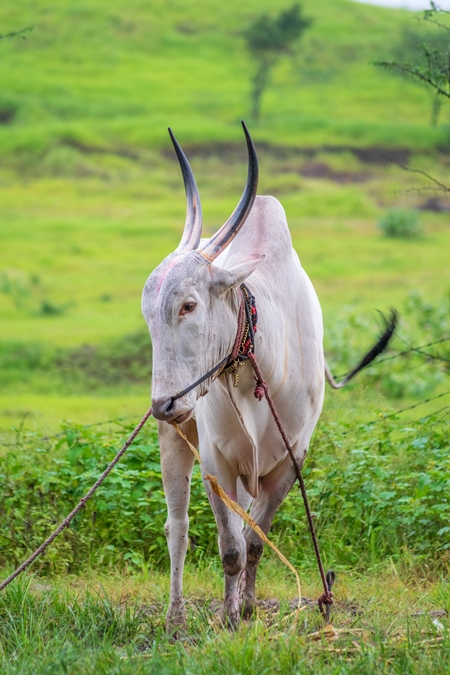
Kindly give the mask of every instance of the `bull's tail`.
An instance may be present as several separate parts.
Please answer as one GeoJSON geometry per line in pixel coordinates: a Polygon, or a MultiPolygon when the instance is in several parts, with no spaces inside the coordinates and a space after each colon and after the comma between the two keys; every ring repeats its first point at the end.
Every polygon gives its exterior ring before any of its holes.
{"type": "Polygon", "coordinates": [[[391,309],[390,317],[386,318],[383,314],[381,315],[384,323],[384,329],[376,343],[362,359],[358,365],[350,371],[340,383],[336,382],[330,370],[328,365],[325,360],[325,375],[327,380],[333,389],[339,389],[343,387],[360,371],[372,362],[387,346],[395,330],[398,320],[398,314],[395,309],[391,309]]]}

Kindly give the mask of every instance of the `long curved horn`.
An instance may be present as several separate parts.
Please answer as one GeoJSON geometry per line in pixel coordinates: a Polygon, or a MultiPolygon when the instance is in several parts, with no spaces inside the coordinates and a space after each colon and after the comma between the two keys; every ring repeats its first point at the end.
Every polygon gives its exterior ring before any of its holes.
{"type": "Polygon", "coordinates": [[[200,243],[202,227],[202,214],[199,194],[197,186],[192,170],[184,153],[170,128],[168,128],[169,133],[179,161],[184,182],[186,195],[186,218],[184,230],[177,252],[183,252],[196,249],[200,243]]]}
{"type": "Polygon", "coordinates": [[[250,212],[254,202],[256,195],[258,183],[258,162],[255,148],[249,132],[244,121],[241,121],[246,139],[248,154],[248,170],[246,186],[239,202],[232,214],[216,234],[212,236],[210,240],[197,251],[207,260],[212,262],[228,246],[238,233],[250,212]]]}

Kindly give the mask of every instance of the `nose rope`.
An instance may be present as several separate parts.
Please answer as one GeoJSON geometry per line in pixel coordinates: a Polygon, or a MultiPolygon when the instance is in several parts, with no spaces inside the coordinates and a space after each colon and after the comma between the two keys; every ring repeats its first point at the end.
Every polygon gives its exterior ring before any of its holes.
{"type": "Polygon", "coordinates": [[[229,359],[229,355],[221,361],[213,368],[207,373],[191,385],[171,398],[171,402],[168,408],[177,400],[194,389],[200,384],[206,380],[210,377],[217,371],[226,364],[229,359]]]}
{"type": "Polygon", "coordinates": [[[269,393],[269,385],[265,382],[257,361],[253,353],[249,353],[249,358],[255,374],[256,385],[254,395],[259,401],[265,397],[291,460],[294,468],[296,478],[298,482],[302,496],[306,513],[309,528],[318,567],[324,590],[318,600],[318,604],[321,612],[328,623],[330,615],[330,608],[333,603],[333,594],[331,589],[335,579],[335,572],[331,570],[325,574],[313,521],[313,517],[310,508],[303,476],[300,467],[276,409],[269,393]]]}
{"type": "Polygon", "coordinates": [[[224,369],[220,372],[231,372],[235,373],[235,383],[238,382],[238,369],[248,357],[249,349],[254,350],[254,334],[256,331],[257,314],[255,304],[255,300],[245,284],[241,284],[239,288],[241,292],[241,301],[238,316],[238,326],[234,345],[231,353],[223,359],[209,371],[192,384],[171,398],[169,408],[173,405],[174,402],[191,391],[218,371],[224,369]]]}

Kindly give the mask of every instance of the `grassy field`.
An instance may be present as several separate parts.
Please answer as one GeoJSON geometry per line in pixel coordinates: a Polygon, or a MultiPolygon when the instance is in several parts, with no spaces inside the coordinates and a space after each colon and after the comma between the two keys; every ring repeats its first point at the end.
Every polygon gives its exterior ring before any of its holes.
{"type": "MultiPolygon", "coordinates": [[[[3,427],[18,423],[24,414],[31,412],[39,426],[54,425],[61,417],[87,423],[132,411],[138,416],[148,402],[150,353],[142,351],[147,346],[146,329],[140,314],[140,293],[146,278],[155,265],[177,245],[184,216],[184,201],[178,169],[174,161],[155,154],[155,164],[147,171],[140,169],[124,180],[114,173],[109,180],[85,179],[36,178],[23,185],[15,181],[0,188],[3,211],[0,289],[0,307],[5,377],[0,399],[3,427]],[[78,353],[84,344],[115,353],[131,353],[141,370],[139,376],[96,383],[95,401],[87,398],[93,386],[79,376],[75,386],[62,388],[69,397],[60,398],[61,377],[55,365],[55,351],[78,353]],[[33,371],[20,345],[33,354],[40,353],[46,367],[33,371]],[[11,349],[18,355],[11,361],[11,349]]],[[[420,213],[425,236],[417,240],[405,241],[383,238],[377,227],[377,221],[392,204],[411,207],[426,200],[415,193],[401,193],[417,180],[397,167],[363,164],[353,156],[337,156],[323,152],[313,160],[302,155],[282,160],[268,152],[261,151],[261,192],[279,196],[286,209],[294,243],[321,299],[327,331],[325,346],[329,352],[328,332],[350,305],[364,320],[373,318],[369,332],[377,332],[373,310],[396,306],[401,312],[410,292],[418,291],[431,302],[446,294],[450,284],[448,214],[420,213]],[[312,167],[329,167],[336,174],[368,174],[364,183],[346,183],[303,176],[312,167]]],[[[192,161],[202,190],[206,232],[211,232],[231,213],[245,179],[245,164],[194,156],[192,161]]],[[[362,350],[371,341],[361,335],[362,350]]],[[[424,158],[422,166],[429,168],[432,160],[424,158]]]]}
{"type": "MultiPolygon", "coordinates": [[[[397,54],[407,30],[418,28],[412,13],[367,6],[344,0],[303,1],[304,13],[314,20],[292,59],[283,58],[275,68],[258,125],[249,118],[251,64],[242,33],[258,13],[277,9],[267,0],[238,3],[123,0],[23,1],[0,6],[0,34],[34,25],[26,39],[0,40],[0,537],[2,577],[31,552],[85,492],[150,404],[151,344],[140,311],[140,292],[149,273],[179,242],[186,212],[182,180],[166,129],[170,124],[191,161],[201,193],[206,236],[223,223],[238,201],[246,176],[245,146],[239,121],[246,118],[256,143],[260,165],[260,194],[276,195],[285,207],[295,247],[318,293],[324,311],[326,355],[336,375],[348,371],[379,331],[377,310],[396,307],[402,316],[396,338],[386,356],[343,392],[329,392],[305,470],[326,564],[339,571],[333,622],[339,634],[336,642],[310,641],[306,636],[320,627],[318,611],[310,607],[301,612],[297,630],[289,603],[295,594],[295,581],[269,554],[264,557],[258,587],[260,604],[256,618],[233,635],[221,629],[215,602],[222,592],[215,528],[197,472],[193,487],[187,581],[190,636],[174,644],[163,632],[168,583],[167,560],[163,531],[165,512],[154,424],[150,426],[71,530],[67,530],[28,576],[0,596],[0,660],[2,673],[278,673],[447,673],[449,660],[449,514],[450,470],[448,447],[450,302],[450,199],[421,174],[402,169],[422,170],[449,185],[450,109],[443,107],[438,127],[430,126],[431,98],[426,89],[377,69],[370,62],[397,54]],[[400,208],[417,212],[423,233],[417,240],[383,237],[377,223],[389,210],[400,208]],[[419,353],[395,354],[445,339],[419,353]]],[[[314,599],[320,592],[297,494],[294,490],[277,516],[272,536],[301,572],[303,596],[314,599]]]]}
{"type": "MultiPolygon", "coordinates": [[[[443,674],[448,672],[449,649],[448,620],[443,615],[448,606],[448,588],[444,582],[431,583],[425,578],[397,571],[394,566],[378,572],[376,579],[347,574],[341,579],[341,588],[332,616],[338,637],[333,641],[307,639],[307,635],[321,628],[317,613],[307,605],[300,614],[297,629],[294,623],[294,584],[281,580],[283,570],[272,564],[265,567],[264,596],[273,599],[260,604],[255,620],[242,626],[236,635],[223,630],[216,609],[220,592],[220,573],[210,564],[203,572],[187,570],[187,588],[191,599],[188,608],[190,634],[186,639],[174,643],[164,634],[162,589],[166,587],[167,577],[156,573],[148,575],[69,578],[55,585],[33,579],[10,591],[0,599],[0,614],[3,620],[0,632],[3,649],[2,672],[29,674],[76,672],[81,673],[180,673],[184,674],[214,672],[222,674],[283,673],[405,673],[443,674]]],[[[306,598],[317,594],[318,588],[306,585],[303,590],[306,598]]]]}

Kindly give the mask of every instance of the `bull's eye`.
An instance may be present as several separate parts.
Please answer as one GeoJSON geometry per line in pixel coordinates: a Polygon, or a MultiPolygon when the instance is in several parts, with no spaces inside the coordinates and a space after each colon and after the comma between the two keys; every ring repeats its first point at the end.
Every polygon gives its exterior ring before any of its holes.
{"type": "Polygon", "coordinates": [[[182,307],[179,313],[181,317],[182,316],[188,313],[190,313],[194,311],[197,305],[197,303],[193,302],[186,302],[182,307]]]}

